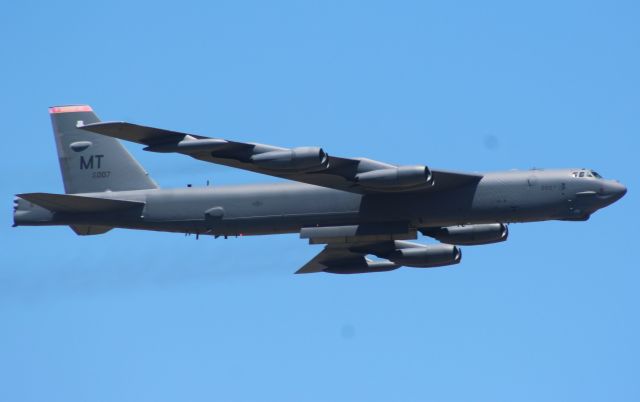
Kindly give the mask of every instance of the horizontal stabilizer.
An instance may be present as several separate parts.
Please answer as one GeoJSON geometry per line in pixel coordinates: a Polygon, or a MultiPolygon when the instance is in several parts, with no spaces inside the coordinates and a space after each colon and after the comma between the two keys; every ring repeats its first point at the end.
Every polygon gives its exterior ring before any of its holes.
{"type": "Polygon", "coordinates": [[[142,207],[146,204],[142,202],[120,200],[74,195],[69,195],[45,193],[28,193],[24,194],[18,194],[17,196],[32,203],[45,208],[53,212],[85,213],[114,211],[137,207],[142,207]]]}

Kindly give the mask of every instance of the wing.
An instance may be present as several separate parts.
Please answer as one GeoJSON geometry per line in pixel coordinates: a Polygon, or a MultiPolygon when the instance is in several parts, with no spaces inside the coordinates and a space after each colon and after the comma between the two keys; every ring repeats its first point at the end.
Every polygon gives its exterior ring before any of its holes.
{"type": "Polygon", "coordinates": [[[309,244],[327,244],[322,252],[321,252],[296,272],[296,274],[323,272],[347,274],[390,271],[400,266],[387,260],[372,261],[364,257],[368,254],[383,255],[394,249],[396,240],[416,239],[416,230],[410,228],[407,222],[387,222],[342,226],[320,227],[306,227],[301,229],[300,234],[301,239],[308,239],[309,244]]]}
{"type": "Polygon", "coordinates": [[[346,158],[330,156],[318,147],[285,148],[255,143],[246,143],[154,128],[123,122],[102,122],[81,126],[80,128],[104,135],[145,145],[144,150],[154,152],[174,152],[184,154],[200,160],[315,185],[362,194],[379,193],[435,191],[457,187],[478,182],[483,175],[436,170],[432,170],[425,166],[399,166],[363,158],[346,158]]]}
{"type": "Polygon", "coordinates": [[[364,257],[367,254],[351,251],[348,246],[329,244],[316,256],[295,273],[298,274],[324,272],[344,274],[383,272],[393,270],[400,266],[387,260],[373,261],[364,257]]]}

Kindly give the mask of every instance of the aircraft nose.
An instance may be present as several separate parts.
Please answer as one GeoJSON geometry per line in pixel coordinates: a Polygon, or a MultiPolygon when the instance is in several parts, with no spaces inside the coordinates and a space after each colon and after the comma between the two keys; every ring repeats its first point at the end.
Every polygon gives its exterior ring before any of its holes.
{"type": "Polygon", "coordinates": [[[608,182],[603,188],[604,193],[612,197],[614,201],[616,201],[623,197],[627,193],[627,188],[622,184],[618,182],[608,182]]]}

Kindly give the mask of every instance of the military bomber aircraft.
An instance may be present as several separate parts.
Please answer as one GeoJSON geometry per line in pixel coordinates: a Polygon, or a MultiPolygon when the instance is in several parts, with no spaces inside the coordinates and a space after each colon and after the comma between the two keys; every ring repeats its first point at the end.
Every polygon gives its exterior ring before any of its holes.
{"type": "Polygon", "coordinates": [[[311,244],[325,244],[324,249],[296,273],[326,272],[344,274],[389,271],[403,266],[425,268],[458,264],[462,256],[457,245],[479,245],[505,241],[508,235],[507,223],[554,220],[585,221],[596,211],[620,199],[627,191],[619,182],[605,179],[591,169],[567,169],[466,173],[435,169],[422,165],[400,166],[363,158],[346,158],[329,155],[320,147],[285,148],[254,143],[246,143],[154,128],[123,122],[100,122],[89,105],[50,107],[50,113],[66,194],[34,193],[18,194],[14,202],[14,226],[68,225],[79,235],[98,235],[115,228],[137,229],[219,236],[257,235],[297,233],[311,244]],[[290,180],[284,183],[200,188],[161,189],[117,139],[143,144],[146,151],[161,153],[180,153],[200,160],[265,174],[290,180]],[[440,243],[426,245],[413,242],[418,233],[437,239],[440,243]]]}

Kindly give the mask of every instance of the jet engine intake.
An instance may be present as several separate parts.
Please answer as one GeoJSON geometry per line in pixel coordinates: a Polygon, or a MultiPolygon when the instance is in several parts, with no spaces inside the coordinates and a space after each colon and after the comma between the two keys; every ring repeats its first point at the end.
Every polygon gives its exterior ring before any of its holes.
{"type": "Polygon", "coordinates": [[[316,147],[298,147],[293,149],[272,151],[256,154],[251,156],[251,161],[257,166],[269,169],[278,170],[301,171],[307,171],[318,170],[329,167],[329,158],[328,154],[324,152],[322,148],[316,147]]]}
{"type": "Polygon", "coordinates": [[[355,179],[361,186],[379,190],[393,190],[411,188],[421,186],[429,186],[433,184],[432,174],[429,168],[426,166],[417,165],[419,166],[403,166],[391,168],[380,169],[357,174],[355,179]]]}
{"type": "Polygon", "coordinates": [[[481,245],[505,241],[508,237],[508,229],[507,225],[500,223],[484,224],[444,227],[440,228],[428,228],[420,230],[422,234],[436,239],[443,243],[462,245],[481,245]]]}
{"type": "Polygon", "coordinates": [[[429,268],[456,264],[460,262],[461,258],[461,251],[456,246],[440,244],[434,245],[426,245],[419,247],[414,247],[398,249],[390,253],[386,258],[399,265],[421,268],[429,268]]]}

